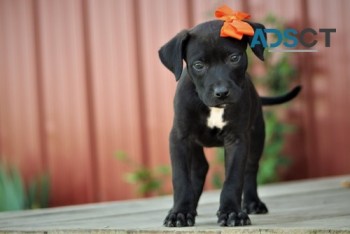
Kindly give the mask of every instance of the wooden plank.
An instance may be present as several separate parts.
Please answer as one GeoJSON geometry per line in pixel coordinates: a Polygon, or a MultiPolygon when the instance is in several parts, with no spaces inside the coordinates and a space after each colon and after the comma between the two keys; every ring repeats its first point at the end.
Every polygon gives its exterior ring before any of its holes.
{"type": "MultiPolygon", "coordinates": [[[[133,213],[144,212],[150,210],[167,209],[170,205],[172,201],[172,196],[163,196],[154,198],[134,200],[129,201],[109,202],[76,206],[70,206],[39,210],[32,210],[20,212],[8,212],[2,213],[2,218],[13,218],[25,216],[30,216],[38,214],[45,214],[49,215],[63,213],[67,212],[73,209],[76,211],[87,213],[97,213],[101,210],[110,210],[113,212],[118,209],[118,214],[123,215],[127,213],[133,213]]],[[[350,176],[337,176],[339,177],[319,178],[321,179],[306,180],[291,182],[278,183],[274,184],[261,186],[259,190],[260,195],[265,198],[269,197],[284,196],[292,196],[295,194],[310,194],[318,192],[333,190],[337,190],[341,188],[341,183],[344,181],[350,181],[350,176]]],[[[218,202],[218,191],[207,191],[201,198],[200,205],[204,205],[218,202]]]]}
{"type": "MultiPolygon", "coordinates": [[[[280,183],[270,184],[258,187],[258,191],[260,196],[265,197],[272,197],[277,196],[290,195],[304,193],[310,193],[321,192],[327,190],[337,189],[341,188],[343,182],[350,180],[349,176],[337,176],[333,177],[321,178],[288,182],[284,182],[282,187],[280,183]]],[[[213,202],[214,197],[216,196],[216,191],[212,192],[206,192],[206,196],[201,198],[201,203],[205,199],[205,203],[209,202],[213,202]]]]}
{"type": "Polygon", "coordinates": [[[297,182],[276,184],[271,186],[263,186],[261,190],[267,190],[262,198],[268,205],[270,209],[270,213],[266,215],[250,215],[253,225],[246,227],[222,228],[217,226],[215,213],[218,207],[219,191],[204,194],[199,206],[196,226],[187,228],[166,228],[162,226],[162,221],[171,204],[172,198],[168,196],[164,197],[123,202],[104,203],[29,211],[0,213],[0,232],[18,232],[27,231],[47,233],[126,233],[170,233],[174,231],[184,233],[284,233],[350,233],[350,205],[348,201],[350,194],[350,189],[340,186],[341,181],[350,180],[350,175],[313,181],[309,180],[297,182]]]}

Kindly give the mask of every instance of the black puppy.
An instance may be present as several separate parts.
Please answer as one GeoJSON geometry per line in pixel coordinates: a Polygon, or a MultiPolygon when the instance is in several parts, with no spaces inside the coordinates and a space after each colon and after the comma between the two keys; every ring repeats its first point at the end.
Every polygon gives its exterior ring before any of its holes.
{"type": "MultiPolygon", "coordinates": [[[[246,35],[240,40],[228,37],[220,37],[220,30],[223,24],[222,20],[216,20],[201,24],[190,30],[183,30],[162,47],[159,51],[159,55],[162,62],[169,70],[173,72],[178,82],[174,103],[175,114],[172,129],[170,135],[170,148],[174,196],[174,205],[165,219],[164,225],[170,227],[193,226],[195,222],[196,210],[209,166],[203,151],[203,147],[225,147],[225,180],[221,194],[219,211],[217,213],[219,225],[226,226],[249,225],[251,221],[246,213],[265,213],[269,211],[257,195],[257,173],[264,144],[265,130],[261,106],[282,103],[294,98],[300,92],[300,87],[296,87],[289,93],[283,96],[272,98],[259,97],[246,71],[247,67],[247,60],[246,49],[252,38],[246,35]],[[244,194],[243,208],[242,205],[242,190],[244,194]],[[186,67],[182,68],[185,60],[186,67]]],[[[259,59],[264,60],[263,54],[264,48],[257,44],[252,50],[259,59]]],[[[254,28],[264,28],[262,24],[248,23],[254,28]]]]}

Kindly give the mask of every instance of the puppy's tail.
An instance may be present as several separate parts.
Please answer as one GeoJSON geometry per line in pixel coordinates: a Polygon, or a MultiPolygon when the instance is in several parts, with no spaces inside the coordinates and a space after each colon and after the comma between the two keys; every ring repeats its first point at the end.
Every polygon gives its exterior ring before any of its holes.
{"type": "Polygon", "coordinates": [[[296,86],[289,92],[283,95],[275,97],[260,97],[262,105],[264,106],[281,104],[289,101],[297,96],[301,90],[301,86],[296,86]]]}

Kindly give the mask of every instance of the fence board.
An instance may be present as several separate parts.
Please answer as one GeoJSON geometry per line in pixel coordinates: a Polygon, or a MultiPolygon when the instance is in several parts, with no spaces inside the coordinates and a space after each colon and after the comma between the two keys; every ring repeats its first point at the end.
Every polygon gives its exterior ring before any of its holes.
{"type": "Polygon", "coordinates": [[[6,161],[11,164],[17,165],[21,170],[25,178],[32,177],[40,172],[43,168],[43,156],[41,150],[41,140],[39,130],[37,94],[38,93],[36,64],[35,57],[34,24],[33,13],[30,1],[7,1],[1,0],[0,3],[0,159],[6,161]]]}
{"type": "Polygon", "coordinates": [[[137,163],[141,163],[146,154],[143,150],[144,146],[142,135],[141,121],[144,115],[141,111],[142,100],[140,96],[139,87],[139,79],[137,71],[140,65],[137,62],[138,53],[135,46],[138,36],[135,30],[134,11],[134,6],[133,2],[128,0],[118,1],[88,1],[87,8],[87,12],[89,27],[88,35],[90,43],[89,47],[90,51],[91,67],[92,90],[95,120],[97,152],[95,156],[97,164],[93,169],[97,171],[99,180],[98,184],[99,196],[99,200],[124,199],[133,197],[134,191],[124,180],[125,173],[135,169],[116,160],[113,156],[119,151],[123,152],[130,158],[137,163]]]}
{"type": "Polygon", "coordinates": [[[157,52],[161,46],[181,30],[188,27],[188,16],[186,10],[186,1],[169,1],[157,0],[150,4],[146,1],[138,1],[138,14],[139,36],[140,40],[138,41],[140,50],[139,53],[142,63],[140,66],[142,77],[142,87],[143,87],[145,111],[143,118],[146,118],[146,126],[147,138],[145,139],[148,145],[148,149],[149,165],[157,165],[169,162],[168,141],[168,136],[171,127],[173,111],[173,96],[175,92],[175,87],[176,83],[174,77],[160,62],[157,52]]]}
{"type": "Polygon", "coordinates": [[[89,202],[93,200],[93,189],[90,184],[92,174],[90,148],[87,114],[84,59],[83,49],[82,18],[81,1],[76,0],[52,1],[39,0],[36,6],[39,22],[39,35],[41,58],[41,70],[44,104],[44,114],[45,122],[40,124],[44,124],[47,143],[47,160],[52,184],[53,204],[59,204],[89,202]]]}
{"type": "MultiPolygon", "coordinates": [[[[308,2],[310,9],[310,17],[314,27],[332,28],[336,28],[337,32],[331,36],[331,48],[322,48],[318,54],[318,57],[323,57],[322,61],[317,58],[318,66],[323,68],[321,76],[325,76],[327,83],[325,93],[318,93],[315,99],[324,99],[325,103],[318,108],[324,108],[324,110],[316,110],[324,113],[322,119],[318,118],[316,120],[319,124],[318,129],[317,140],[319,147],[323,149],[319,151],[318,162],[315,166],[314,174],[309,175],[314,176],[322,174],[327,175],[332,175],[342,173],[346,173],[350,171],[349,164],[349,140],[346,133],[350,130],[350,113],[343,108],[350,105],[349,96],[348,91],[350,87],[350,79],[348,75],[350,71],[348,64],[349,54],[350,52],[347,39],[350,35],[349,31],[350,23],[346,20],[347,14],[348,1],[338,0],[336,4],[325,1],[321,2],[321,8],[312,7],[320,3],[315,1],[308,2]],[[333,15],[337,17],[323,18],[323,14],[333,15]],[[337,156],[337,160],[332,159],[337,156]]],[[[324,45],[324,37],[322,34],[319,44],[324,45]]]]}
{"type": "Polygon", "coordinates": [[[219,1],[203,0],[192,0],[191,13],[190,11],[191,21],[191,27],[198,24],[203,22],[206,21],[215,19],[214,15],[216,8],[225,4],[232,8],[233,10],[240,11],[245,11],[248,9],[244,9],[245,5],[248,1],[239,1],[223,0],[219,1]]]}

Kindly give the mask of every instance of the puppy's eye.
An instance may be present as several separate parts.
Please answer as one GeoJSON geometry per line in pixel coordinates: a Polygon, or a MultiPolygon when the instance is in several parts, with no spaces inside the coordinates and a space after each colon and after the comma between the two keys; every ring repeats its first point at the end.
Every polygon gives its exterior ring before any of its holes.
{"type": "Polygon", "coordinates": [[[194,62],[192,66],[196,71],[200,71],[204,70],[206,66],[205,65],[203,62],[197,61],[198,62],[194,62]]]}
{"type": "Polygon", "coordinates": [[[230,54],[229,61],[234,64],[235,64],[239,62],[241,58],[241,55],[237,54],[232,54],[231,56],[230,54]]]}

